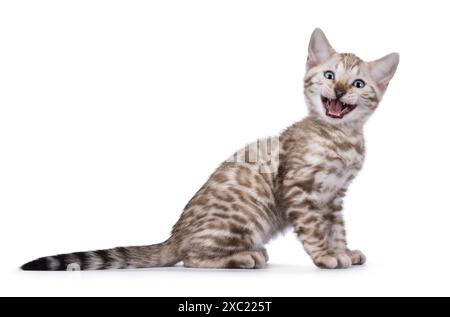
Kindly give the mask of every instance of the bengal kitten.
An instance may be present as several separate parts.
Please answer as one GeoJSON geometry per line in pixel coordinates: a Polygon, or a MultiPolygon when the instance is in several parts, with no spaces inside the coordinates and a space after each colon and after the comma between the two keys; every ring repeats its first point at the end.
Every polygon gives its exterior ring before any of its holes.
{"type": "Polygon", "coordinates": [[[206,268],[263,268],[269,259],[264,245],[279,232],[291,226],[315,264],[322,268],[346,268],[364,263],[366,259],[362,252],[348,249],[342,212],[343,198],[350,183],[362,166],[364,157],[363,125],[377,107],[399,63],[399,55],[394,53],[372,62],[365,62],[353,54],[335,52],[320,29],[316,29],[312,34],[309,46],[304,88],[309,114],[305,119],[292,125],[277,137],[261,139],[239,151],[221,165],[188,203],[178,221],[173,228],[171,237],[165,242],[147,246],[119,247],[111,249],[58,255],[40,258],[22,266],[22,270],[55,270],[78,269],[82,270],[144,268],[174,265],[182,260],[185,267],[206,268]]]}

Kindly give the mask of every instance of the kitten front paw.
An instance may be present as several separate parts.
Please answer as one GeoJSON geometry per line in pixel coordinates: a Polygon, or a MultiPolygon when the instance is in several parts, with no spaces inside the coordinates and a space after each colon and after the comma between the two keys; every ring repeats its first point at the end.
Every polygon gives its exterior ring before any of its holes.
{"type": "Polygon", "coordinates": [[[353,265],[363,265],[366,261],[366,256],[359,250],[351,250],[347,249],[346,252],[347,255],[351,258],[352,264],[353,265]]]}
{"type": "Polygon", "coordinates": [[[320,268],[330,269],[343,268],[349,268],[352,264],[352,258],[344,252],[330,251],[329,251],[324,254],[317,257],[314,260],[315,265],[319,267],[320,268]]]}

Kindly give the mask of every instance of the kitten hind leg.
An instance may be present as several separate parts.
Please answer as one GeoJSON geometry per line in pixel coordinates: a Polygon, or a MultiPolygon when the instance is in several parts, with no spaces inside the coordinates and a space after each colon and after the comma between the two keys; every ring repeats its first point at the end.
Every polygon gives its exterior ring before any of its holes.
{"type": "Polygon", "coordinates": [[[183,261],[185,267],[196,268],[231,268],[252,269],[261,268],[265,267],[268,259],[267,252],[264,250],[259,250],[257,251],[243,251],[235,253],[230,255],[222,256],[210,257],[206,257],[200,254],[188,254],[183,261]]]}

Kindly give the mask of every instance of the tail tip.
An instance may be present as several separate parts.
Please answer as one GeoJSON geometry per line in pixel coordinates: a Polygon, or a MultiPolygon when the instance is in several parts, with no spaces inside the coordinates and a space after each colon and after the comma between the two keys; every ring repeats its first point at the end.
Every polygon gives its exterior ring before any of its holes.
{"type": "Polygon", "coordinates": [[[40,258],[26,263],[21,266],[20,269],[26,271],[43,271],[48,270],[47,261],[47,259],[45,258],[40,258]]]}

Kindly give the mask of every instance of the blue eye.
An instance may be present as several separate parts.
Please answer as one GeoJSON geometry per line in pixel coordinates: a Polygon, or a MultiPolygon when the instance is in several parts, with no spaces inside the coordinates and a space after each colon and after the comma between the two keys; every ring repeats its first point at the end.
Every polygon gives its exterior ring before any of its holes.
{"type": "Polygon", "coordinates": [[[324,73],[324,77],[329,80],[334,80],[335,78],[335,74],[331,71],[325,71],[324,73]]]}
{"type": "Polygon", "coordinates": [[[362,88],[366,86],[364,85],[366,85],[364,81],[360,79],[358,79],[354,81],[352,85],[357,88],[362,88]]]}

